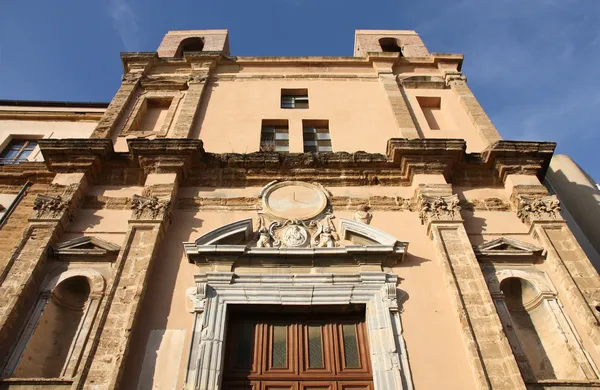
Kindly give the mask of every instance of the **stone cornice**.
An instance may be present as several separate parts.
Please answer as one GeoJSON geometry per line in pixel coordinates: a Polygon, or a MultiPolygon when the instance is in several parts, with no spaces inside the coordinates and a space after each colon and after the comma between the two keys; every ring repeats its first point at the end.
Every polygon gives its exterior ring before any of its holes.
{"type": "Polygon", "coordinates": [[[96,138],[91,139],[40,139],[38,143],[46,164],[49,169],[54,172],[69,173],[79,172],[96,174],[101,170],[102,161],[106,160],[113,152],[113,145],[111,139],[96,138]]]}
{"type": "MultiPolygon", "coordinates": [[[[149,139],[136,138],[128,139],[129,153],[114,153],[110,139],[43,139],[39,141],[48,169],[44,173],[51,176],[52,172],[84,172],[92,167],[96,170],[105,159],[109,170],[129,169],[132,176],[143,177],[149,173],[179,173],[185,181],[184,185],[227,186],[260,185],[281,177],[312,181],[317,180],[323,184],[356,186],[367,185],[410,185],[415,174],[443,174],[449,183],[460,184],[467,182],[482,185],[498,185],[511,173],[536,174],[542,180],[555,146],[553,142],[498,141],[483,152],[467,154],[465,141],[460,139],[405,139],[395,138],[388,141],[386,154],[361,152],[309,153],[293,153],[259,152],[244,154],[231,153],[217,154],[203,152],[202,140],[186,139],[149,139]]],[[[0,183],[9,184],[19,183],[26,175],[26,168],[39,170],[39,164],[25,163],[14,167],[0,167],[0,183]]]]}
{"type": "Polygon", "coordinates": [[[187,139],[158,139],[152,140],[137,138],[133,139],[128,139],[128,144],[131,158],[144,170],[145,174],[154,173],[176,173],[183,177],[187,176],[193,163],[201,160],[204,155],[203,144],[201,140],[187,139]]]}
{"type": "Polygon", "coordinates": [[[73,112],[39,111],[0,111],[0,120],[13,120],[48,121],[96,122],[100,120],[104,113],[102,112],[73,112]]]}
{"type": "Polygon", "coordinates": [[[501,140],[496,142],[486,149],[482,154],[482,160],[486,163],[493,166],[503,182],[509,174],[522,174],[537,175],[542,182],[556,146],[556,142],[545,142],[513,141],[501,140]]]}

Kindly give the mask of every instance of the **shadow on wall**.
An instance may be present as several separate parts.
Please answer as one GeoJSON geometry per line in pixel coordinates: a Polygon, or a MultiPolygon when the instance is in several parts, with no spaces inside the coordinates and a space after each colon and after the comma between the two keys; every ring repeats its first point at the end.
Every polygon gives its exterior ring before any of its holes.
{"type": "MultiPolygon", "coordinates": [[[[180,325],[171,325],[169,330],[167,325],[174,300],[179,304],[181,299],[186,299],[186,289],[175,289],[180,268],[188,266],[182,243],[195,239],[195,230],[202,227],[204,221],[191,213],[184,213],[175,211],[172,217],[167,240],[163,239],[154,262],[139,317],[133,330],[131,346],[124,371],[130,373],[123,380],[123,389],[164,389],[175,388],[182,362],[181,356],[185,347],[185,329],[176,329],[180,325]]],[[[187,311],[173,316],[184,316],[191,323],[193,315],[187,311]]],[[[187,287],[194,286],[193,273],[186,277],[187,287]]]]}
{"type": "MultiPolygon", "coordinates": [[[[208,81],[205,86],[202,94],[200,106],[190,135],[190,139],[200,139],[202,126],[207,112],[207,108],[210,101],[213,91],[219,86],[218,82],[212,82],[208,81]]],[[[204,145],[204,146],[206,150],[206,145],[204,145]]]]}

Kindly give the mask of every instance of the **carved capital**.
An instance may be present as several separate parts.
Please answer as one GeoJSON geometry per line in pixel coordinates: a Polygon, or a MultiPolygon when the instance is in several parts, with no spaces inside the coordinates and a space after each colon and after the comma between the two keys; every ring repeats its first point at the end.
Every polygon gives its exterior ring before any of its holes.
{"type": "Polygon", "coordinates": [[[206,82],[208,78],[208,75],[204,74],[193,74],[189,76],[188,80],[188,84],[197,84],[206,82]]]}
{"type": "Polygon", "coordinates": [[[134,219],[139,220],[162,220],[164,217],[170,205],[170,199],[159,199],[155,196],[147,197],[137,195],[133,195],[131,202],[131,208],[133,212],[134,219]]]}
{"type": "Polygon", "coordinates": [[[46,195],[38,194],[34,201],[33,208],[35,211],[33,219],[59,219],[63,216],[69,205],[69,201],[61,196],[57,196],[55,197],[46,195]]]}
{"type": "Polygon", "coordinates": [[[521,220],[523,222],[529,225],[538,221],[558,221],[562,220],[560,213],[560,202],[555,195],[539,197],[534,196],[516,195],[516,205],[517,215],[521,220]]]}
{"type": "Polygon", "coordinates": [[[459,221],[462,219],[460,213],[461,208],[459,204],[458,195],[444,196],[429,196],[421,194],[417,200],[417,206],[422,224],[427,225],[435,221],[459,221]]]}
{"type": "Polygon", "coordinates": [[[122,83],[125,84],[136,84],[142,77],[142,73],[124,73],[122,77],[122,83]]]}
{"type": "Polygon", "coordinates": [[[466,84],[467,79],[466,76],[465,76],[460,73],[449,73],[444,76],[447,85],[451,87],[451,86],[456,85],[462,85],[466,84]]]}

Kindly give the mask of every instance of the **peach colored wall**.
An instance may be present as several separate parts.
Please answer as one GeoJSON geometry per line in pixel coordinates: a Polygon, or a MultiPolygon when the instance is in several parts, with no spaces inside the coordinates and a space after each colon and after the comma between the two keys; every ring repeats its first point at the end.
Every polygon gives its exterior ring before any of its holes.
{"type": "MultiPolygon", "coordinates": [[[[93,121],[82,121],[78,122],[66,121],[45,121],[23,120],[0,120],[0,151],[14,138],[26,138],[30,139],[51,138],[89,138],[97,123],[93,121]]],[[[31,161],[44,161],[38,147],[30,155],[28,159],[31,161]]]]}
{"type": "Polygon", "coordinates": [[[459,138],[467,141],[467,152],[479,152],[484,150],[486,146],[485,142],[477,132],[472,122],[453,91],[449,90],[436,89],[432,90],[424,89],[406,89],[405,91],[420,128],[423,138],[459,138]],[[418,96],[427,97],[441,97],[441,111],[445,121],[440,124],[440,130],[431,130],[417,100],[418,96]]]}
{"type": "Polygon", "coordinates": [[[203,139],[205,151],[220,153],[230,152],[245,153],[259,151],[261,124],[263,119],[285,119],[289,120],[290,152],[303,152],[302,127],[302,119],[320,119],[329,120],[329,127],[334,151],[342,151],[353,152],[361,150],[371,152],[385,153],[388,139],[399,136],[393,116],[385,92],[377,81],[335,81],[329,80],[283,81],[272,80],[232,81],[209,82],[192,136],[203,139]],[[308,88],[309,102],[309,109],[280,109],[281,88],[308,88]]]}
{"type": "MultiPolygon", "coordinates": [[[[371,225],[409,243],[408,253],[404,261],[391,270],[400,276],[399,288],[406,293],[401,319],[415,388],[475,389],[475,385],[461,333],[460,323],[446,285],[445,276],[434,247],[416,213],[408,211],[382,211],[375,208],[371,225]]],[[[171,368],[174,358],[179,359],[177,388],[183,387],[194,315],[189,312],[191,304],[186,295],[186,290],[194,286],[193,275],[208,270],[188,263],[181,243],[192,241],[208,231],[234,221],[250,217],[256,219],[256,211],[218,211],[175,209],[166,239],[160,247],[148,285],[148,294],[144,300],[138,330],[133,332],[132,347],[127,369],[130,373],[123,388],[135,388],[147,347],[156,348],[158,334],[175,334],[184,339],[183,348],[160,350],[156,357],[159,362],[168,362],[171,368]]],[[[463,215],[466,229],[473,245],[477,245],[501,236],[509,237],[536,244],[514,212],[465,211],[463,215]]],[[[95,236],[122,245],[131,210],[102,210],[80,209],[64,238],[73,238],[82,234],[95,236]]],[[[415,189],[410,187],[375,187],[366,188],[348,187],[328,187],[335,196],[367,197],[376,195],[410,197],[415,189]]],[[[255,197],[260,187],[226,188],[183,187],[179,192],[180,197],[187,198],[196,196],[221,198],[238,196],[255,197]]],[[[495,197],[507,200],[506,191],[502,188],[477,188],[457,187],[456,191],[463,199],[470,200],[495,197]]],[[[90,189],[90,195],[128,197],[141,193],[142,187],[95,186],[90,189]]],[[[310,267],[250,269],[239,266],[236,272],[276,272],[291,273],[310,272],[310,267]]],[[[583,331],[578,331],[597,365],[600,360],[583,331]]],[[[336,225],[340,218],[351,218],[353,212],[338,208],[334,210],[336,225]]],[[[565,310],[577,328],[581,328],[568,302],[563,302],[565,310]]],[[[552,277],[552,271],[543,265],[535,265],[552,277]]],[[[357,268],[347,267],[342,272],[358,272],[357,268]]],[[[566,296],[564,292],[559,291],[559,296],[566,296]]]]}
{"type": "MultiPolygon", "coordinates": [[[[415,386],[421,388],[475,389],[471,371],[460,332],[460,324],[446,289],[442,270],[430,241],[415,212],[375,212],[372,225],[410,243],[407,260],[393,270],[403,279],[399,287],[408,294],[401,317],[415,386]]],[[[185,330],[185,347],[181,357],[177,388],[182,388],[194,316],[186,310],[190,307],[185,289],[194,286],[193,275],[200,272],[197,266],[188,264],[183,251],[182,242],[194,240],[207,231],[237,220],[256,216],[256,212],[232,212],[176,210],[172,219],[178,222],[171,225],[167,240],[161,248],[149,284],[149,288],[139,323],[141,327],[135,339],[129,363],[132,374],[124,388],[135,388],[135,382],[140,371],[148,337],[156,329],[185,330]]],[[[311,268],[282,268],[270,270],[284,273],[309,272],[311,268]]],[[[352,212],[336,212],[337,217],[351,218],[352,212]]],[[[357,268],[346,268],[345,272],[359,272],[357,268]]],[[[215,193],[223,193],[219,189],[215,193]]]]}

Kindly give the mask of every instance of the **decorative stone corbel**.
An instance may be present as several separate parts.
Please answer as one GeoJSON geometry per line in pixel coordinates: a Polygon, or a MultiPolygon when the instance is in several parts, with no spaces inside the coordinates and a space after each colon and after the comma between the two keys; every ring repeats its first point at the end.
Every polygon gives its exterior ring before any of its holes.
{"type": "Polygon", "coordinates": [[[460,213],[461,208],[459,204],[459,200],[458,195],[442,196],[429,196],[420,194],[417,199],[417,207],[419,212],[419,216],[423,225],[428,225],[432,222],[437,221],[458,221],[462,220],[460,213]]]}
{"type": "Polygon", "coordinates": [[[157,220],[163,218],[170,205],[170,199],[159,199],[154,196],[146,197],[137,195],[133,195],[131,202],[131,207],[133,211],[135,219],[140,220],[157,220]]]}

